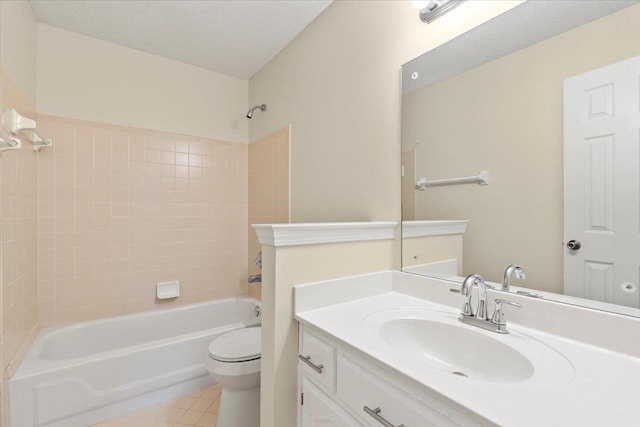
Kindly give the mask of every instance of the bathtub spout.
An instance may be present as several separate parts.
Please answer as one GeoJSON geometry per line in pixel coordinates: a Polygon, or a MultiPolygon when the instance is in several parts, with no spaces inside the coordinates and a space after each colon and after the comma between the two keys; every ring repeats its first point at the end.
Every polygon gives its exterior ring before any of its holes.
{"type": "Polygon", "coordinates": [[[261,274],[257,274],[255,275],[250,275],[248,281],[250,283],[262,282],[261,281],[261,274]]]}

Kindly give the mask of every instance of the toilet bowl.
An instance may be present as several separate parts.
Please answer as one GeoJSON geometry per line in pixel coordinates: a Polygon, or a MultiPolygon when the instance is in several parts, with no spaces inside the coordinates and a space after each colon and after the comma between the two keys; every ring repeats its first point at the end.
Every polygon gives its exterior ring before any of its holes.
{"type": "Polygon", "coordinates": [[[219,336],[211,342],[206,363],[207,370],[222,387],[222,392],[216,427],[259,427],[260,421],[260,399],[261,327],[252,327],[238,330],[219,336]]]}

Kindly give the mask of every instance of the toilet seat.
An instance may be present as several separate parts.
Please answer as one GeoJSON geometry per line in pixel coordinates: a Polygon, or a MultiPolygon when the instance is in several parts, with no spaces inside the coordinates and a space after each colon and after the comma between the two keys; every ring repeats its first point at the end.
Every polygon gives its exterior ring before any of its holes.
{"type": "Polygon", "coordinates": [[[250,328],[245,328],[224,334],[213,340],[209,346],[209,358],[221,362],[232,363],[252,361],[260,359],[261,355],[261,327],[252,327],[250,328]]]}

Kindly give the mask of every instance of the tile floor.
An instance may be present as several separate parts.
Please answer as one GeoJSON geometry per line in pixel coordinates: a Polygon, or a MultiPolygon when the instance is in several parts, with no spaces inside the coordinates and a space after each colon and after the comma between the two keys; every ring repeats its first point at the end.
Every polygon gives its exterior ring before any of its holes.
{"type": "Polygon", "coordinates": [[[220,385],[202,389],[182,397],[128,414],[93,426],[94,427],[190,427],[194,426],[203,427],[215,427],[220,400],[220,385]]]}

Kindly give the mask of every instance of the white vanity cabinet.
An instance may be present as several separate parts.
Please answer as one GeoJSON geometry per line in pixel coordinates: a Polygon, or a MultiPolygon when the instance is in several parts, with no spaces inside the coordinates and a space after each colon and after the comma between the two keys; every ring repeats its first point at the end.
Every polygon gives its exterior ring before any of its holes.
{"type": "Polygon", "coordinates": [[[302,399],[300,409],[300,421],[299,425],[302,427],[342,427],[361,426],[363,425],[356,421],[326,394],[317,387],[307,378],[303,377],[302,381],[301,392],[302,399]]]}
{"type": "Polygon", "coordinates": [[[449,427],[462,426],[467,427],[489,425],[475,420],[436,398],[400,376],[368,359],[357,351],[342,347],[337,341],[308,326],[300,324],[299,365],[299,427],[337,426],[400,427],[449,427]]]}

